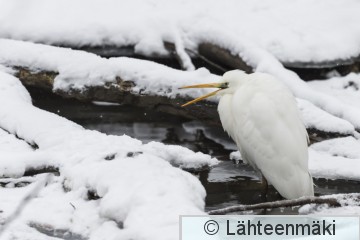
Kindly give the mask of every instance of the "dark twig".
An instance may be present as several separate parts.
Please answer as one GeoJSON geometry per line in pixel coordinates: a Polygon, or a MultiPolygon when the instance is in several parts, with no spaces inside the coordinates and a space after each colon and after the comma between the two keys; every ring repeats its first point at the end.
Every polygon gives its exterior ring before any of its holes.
{"type": "MultiPolygon", "coordinates": [[[[223,67],[199,53],[187,48],[184,48],[185,52],[187,52],[187,53],[197,57],[199,58],[208,64],[217,69],[223,73],[224,73],[228,70],[223,67]]],[[[184,64],[181,58],[177,53],[175,43],[165,41],[164,44],[165,48],[176,58],[183,70],[185,69],[184,64]]]]}
{"type": "Polygon", "coordinates": [[[229,70],[227,69],[226,69],[218,64],[217,64],[214,62],[210,60],[204,56],[196,52],[186,48],[185,51],[194,55],[201,59],[205,62],[221,71],[222,72],[224,73],[229,70]]]}
{"type": "Polygon", "coordinates": [[[186,65],[183,60],[180,56],[178,50],[177,51],[175,43],[165,42],[164,41],[164,45],[165,47],[174,58],[176,59],[180,66],[182,70],[187,70],[186,65]]]}
{"type": "Polygon", "coordinates": [[[73,205],[70,201],[69,204],[74,208],[72,209],[76,210],[76,207],[74,205],[74,203],[73,205]]]}
{"type": "Polygon", "coordinates": [[[23,141],[27,144],[34,150],[35,150],[39,148],[38,145],[34,142],[29,142],[24,139],[20,137],[15,133],[13,133],[4,128],[0,126],[0,130],[2,130],[10,135],[12,135],[16,138],[21,141],[23,141]]]}
{"type": "Polygon", "coordinates": [[[30,222],[29,225],[32,228],[43,234],[48,236],[52,238],[50,239],[57,238],[55,239],[72,240],[87,240],[88,238],[84,236],[77,233],[73,232],[68,229],[63,229],[55,228],[50,225],[46,225],[33,222],[30,222]]]}
{"type": "Polygon", "coordinates": [[[310,197],[303,197],[305,198],[301,198],[293,200],[285,200],[270,202],[266,202],[257,204],[249,205],[241,205],[233,206],[221,209],[213,210],[208,212],[209,215],[218,215],[230,213],[234,212],[245,211],[262,209],[267,208],[272,209],[270,208],[291,207],[298,206],[308,204],[327,204],[330,206],[335,207],[339,207],[341,206],[337,199],[333,198],[310,197]]]}
{"type": "Polygon", "coordinates": [[[24,176],[34,176],[38,174],[49,173],[51,173],[55,175],[60,175],[58,167],[49,165],[50,166],[45,165],[43,166],[38,166],[40,167],[26,169],[24,176]]]}
{"type": "Polygon", "coordinates": [[[19,216],[24,209],[32,199],[38,195],[41,190],[50,180],[52,175],[51,174],[47,174],[45,177],[36,184],[32,191],[23,198],[13,213],[6,219],[5,220],[4,224],[0,227],[0,239],[1,237],[1,236],[15,219],[19,216]]]}

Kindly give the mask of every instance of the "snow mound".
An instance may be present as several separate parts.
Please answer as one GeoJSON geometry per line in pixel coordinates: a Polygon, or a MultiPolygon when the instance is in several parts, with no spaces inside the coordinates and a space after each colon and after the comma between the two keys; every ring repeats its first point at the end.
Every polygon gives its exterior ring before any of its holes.
{"type": "MultiPolygon", "coordinates": [[[[180,214],[203,214],[204,206],[205,190],[197,178],[177,168],[172,167],[170,163],[181,167],[196,168],[216,164],[217,160],[207,155],[193,152],[185,148],[177,146],[169,146],[159,143],[143,144],[138,140],[125,136],[112,136],[84,129],[80,126],[59,116],[33,107],[29,95],[18,79],[5,73],[0,72],[0,114],[0,126],[8,132],[0,131],[0,143],[4,143],[16,152],[0,151],[0,175],[8,177],[20,177],[30,168],[52,167],[59,169],[60,176],[54,177],[29,205],[21,216],[7,232],[8,236],[22,238],[29,235],[36,239],[36,229],[26,223],[66,230],[93,239],[112,239],[116,236],[122,236],[127,239],[177,239],[178,219],[180,214]],[[36,144],[40,149],[33,150],[27,143],[36,144]],[[24,141],[13,137],[8,133],[15,134],[24,141]],[[138,226],[143,226],[143,231],[138,231],[138,226]],[[47,206],[47,211],[43,211],[43,206],[47,206]]],[[[8,216],[22,197],[24,192],[12,187],[0,189],[0,194],[11,207],[5,208],[0,218],[8,216]]],[[[33,183],[24,187],[30,189],[33,183]]]]}
{"type": "Polygon", "coordinates": [[[322,177],[330,179],[339,179],[358,180],[360,177],[358,169],[360,168],[360,159],[358,158],[356,159],[348,158],[341,156],[335,156],[330,153],[319,151],[315,151],[310,148],[309,153],[309,167],[310,171],[314,177],[322,177]]]}
{"type": "Polygon", "coordinates": [[[313,144],[311,148],[317,151],[322,152],[333,155],[334,156],[340,156],[353,159],[360,159],[360,142],[359,140],[354,138],[355,137],[347,137],[343,138],[339,138],[328,140],[313,144]]]}
{"type": "Polygon", "coordinates": [[[360,177],[358,169],[360,168],[360,141],[352,137],[348,137],[344,138],[340,138],[328,140],[317,143],[310,146],[309,151],[309,167],[312,174],[316,177],[323,177],[331,179],[345,179],[358,180],[360,177]]]}
{"type": "Polygon", "coordinates": [[[238,161],[242,159],[240,151],[234,151],[230,153],[229,157],[231,160],[238,161]]]}
{"type": "Polygon", "coordinates": [[[353,125],[347,121],[336,117],[318,108],[311,103],[305,100],[297,99],[298,106],[302,114],[302,117],[305,124],[306,128],[312,128],[320,130],[326,132],[337,132],[343,134],[354,134],[355,129],[353,125]]]}
{"type": "Polygon", "coordinates": [[[327,80],[317,80],[308,82],[309,85],[314,89],[318,91],[335,97],[345,104],[355,107],[360,108],[360,74],[351,73],[344,77],[333,77],[327,80]]]}

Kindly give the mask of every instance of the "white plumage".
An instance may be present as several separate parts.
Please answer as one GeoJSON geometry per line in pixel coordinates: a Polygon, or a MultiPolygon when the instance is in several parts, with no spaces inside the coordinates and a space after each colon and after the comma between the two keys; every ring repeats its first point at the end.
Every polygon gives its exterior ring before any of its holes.
{"type": "Polygon", "coordinates": [[[308,169],[308,149],[307,145],[308,137],[294,98],[289,90],[280,82],[270,75],[258,73],[254,73],[249,75],[240,71],[230,71],[223,75],[223,81],[228,82],[230,86],[217,94],[222,95],[218,107],[219,114],[223,126],[236,143],[244,160],[261,172],[264,176],[278,191],[284,198],[293,199],[303,196],[313,196],[313,181],[308,169]]]}
{"type": "Polygon", "coordinates": [[[203,97],[193,100],[189,104],[215,94],[221,96],[219,101],[218,110],[223,127],[233,139],[240,150],[243,160],[248,163],[261,173],[276,189],[282,196],[288,199],[293,199],[305,196],[314,196],[313,181],[308,169],[308,136],[292,93],[279,81],[270,75],[261,73],[247,74],[238,70],[234,70],[224,74],[221,83],[206,84],[190,86],[185,88],[196,87],[217,87],[221,89],[203,97]]]}

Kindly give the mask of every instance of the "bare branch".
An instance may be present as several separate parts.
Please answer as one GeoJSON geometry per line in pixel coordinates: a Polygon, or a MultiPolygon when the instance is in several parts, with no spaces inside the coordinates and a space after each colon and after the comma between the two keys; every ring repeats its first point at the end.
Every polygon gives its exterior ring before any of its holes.
{"type": "MultiPolygon", "coordinates": [[[[199,53],[186,48],[185,47],[185,51],[199,58],[208,64],[220,71],[220,72],[224,73],[229,70],[225,68],[211,60],[199,53]]],[[[183,66],[184,64],[181,59],[176,52],[176,47],[174,43],[169,42],[165,41],[164,43],[164,47],[175,57],[183,69],[185,68],[183,66]]]]}
{"type": "Polygon", "coordinates": [[[196,56],[210,65],[217,69],[223,73],[224,73],[229,70],[210,60],[204,56],[196,52],[189,49],[184,49],[188,52],[196,56]]]}
{"type": "Polygon", "coordinates": [[[29,225],[31,228],[35,229],[39,232],[43,234],[52,238],[57,238],[67,240],[87,240],[88,238],[84,236],[74,232],[68,229],[64,229],[54,228],[54,227],[50,225],[46,225],[33,222],[30,222],[29,225]]]}
{"type": "Polygon", "coordinates": [[[233,206],[221,209],[213,210],[208,212],[209,215],[218,215],[230,213],[234,212],[245,211],[255,210],[267,208],[266,209],[278,208],[283,207],[290,207],[299,206],[307,204],[328,204],[329,206],[336,207],[340,207],[341,205],[338,201],[337,199],[333,198],[311,197],[303,197],[305,198],[301,198],[293,200],[285,200],[255,204],[251,205],[241,205],[233,206]]]}
{"type": "Polygon", "coordinates": [[[164,46],[167,50],[178,62],[181,67],[182,70],[194,70],[195,66],[194,66],[190,57],[190,56],[187,55],[188,53],[187,49],[183,48],[182,46],[178,46],[177,44],[169,42],[164,42],[164,46]],[[185,57],[188,59],[189,63],[186,63],[184,57],[183,55],[182,57],[182,53],[188,56],[185,57]]]}

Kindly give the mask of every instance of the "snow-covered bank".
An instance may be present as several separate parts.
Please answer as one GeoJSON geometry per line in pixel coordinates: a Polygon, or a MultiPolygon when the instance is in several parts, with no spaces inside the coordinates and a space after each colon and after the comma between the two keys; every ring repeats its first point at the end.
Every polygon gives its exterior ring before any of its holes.
{"type": "Polygon", "coordinates": [[[309,166],[313,175],[317,177],[325,177],[331,179],[349,179],[360,180],[360,140],[352,137],[348,137],[346,138],[340,138],[324,141],[317,143],[313,144],[310,149],[310,162],[309,166]]]}
{"type": "Polygon", "coordinates": [[[55,44],[86,45],[102,45],[111,44],[119,46],[135,45],[136,51],[149,54],[153,52],[163,53],[164,49],[162,44],[164,40],[178,42],[188,48],[192,48],[197,44],[193,36],[202,29],[208,31],[215,28],[222,29],[229,33],[234,33],[236,42],[240,42],[246,39],[267,50],[278,59],[288,62],[299,61],[321,61],[353,57],[360,54],[360,29],[358,23],[360,19],[358,12],[360,4],[357,0],[338,1],[334,0],[322,1],[311,0],[301,1],[271,0],[265,2],[260,0],[232,0],[224,2],[215,0],[181,1],[155,0],[118,1],[114,0],[82,0],[72,1],[54,0],[50,2],[45,0],[29,0],[25,3],[20,0],[0,0],[0,37],[55,44]]]}
{"type": "MultiPolygon", "coordinates": [[[[63,228],[93,239],[111,239],[116,236],[122,236],[126,239],[177,239],[178,219],[179,214],[203,214],[205,193],[204,189],[198,180],[190,174],[172,166],[171,164],[187,167],[198,167],[216,164],[217,160],[200,153],[195,153],[183,147],[169,146],[159,143],[143,144],[138,140],[125,136],[109,136],[95,131],[85,130],[80,126],[54,114],[32,107],[29,95],[18,79],[0,71],[0,124],[1,128],[19,137],[29,143],[35,143],[40,149],[34,150],[23,141],[15,138],[5,131],[0,132],[0,142],[5,143],[9,149],[19,149],[18,153],[4,151],[0,151],[0,174],[10,177],[20,177],[29,166],[57,166],[61,174],[44,188],[36,199],[32,201],[21,216],[8,231],[9,236],[20,238],[29,231],[36,231],[25,224],[31,222],[63,228]],[[87,201],[87,191],[94,191],[101,199],[94,201],[87,201]],[[138,231],[139,225],[143,225],[143,231],[138,231]],[[47,211],[41,211],[47,205],[47,211]],[[71,192],[64,192],[67,188],[71,192]],[[118,228],[120,223],[123,229],[118,228]],[[74,208],[69,203],[74,204],[74,208]]],[[[10,188],[0,188],[1,198],[13,207],[5,207],[0,215],[3,220],[9,215],[23,195],[24,190],[10,188]]]]}

